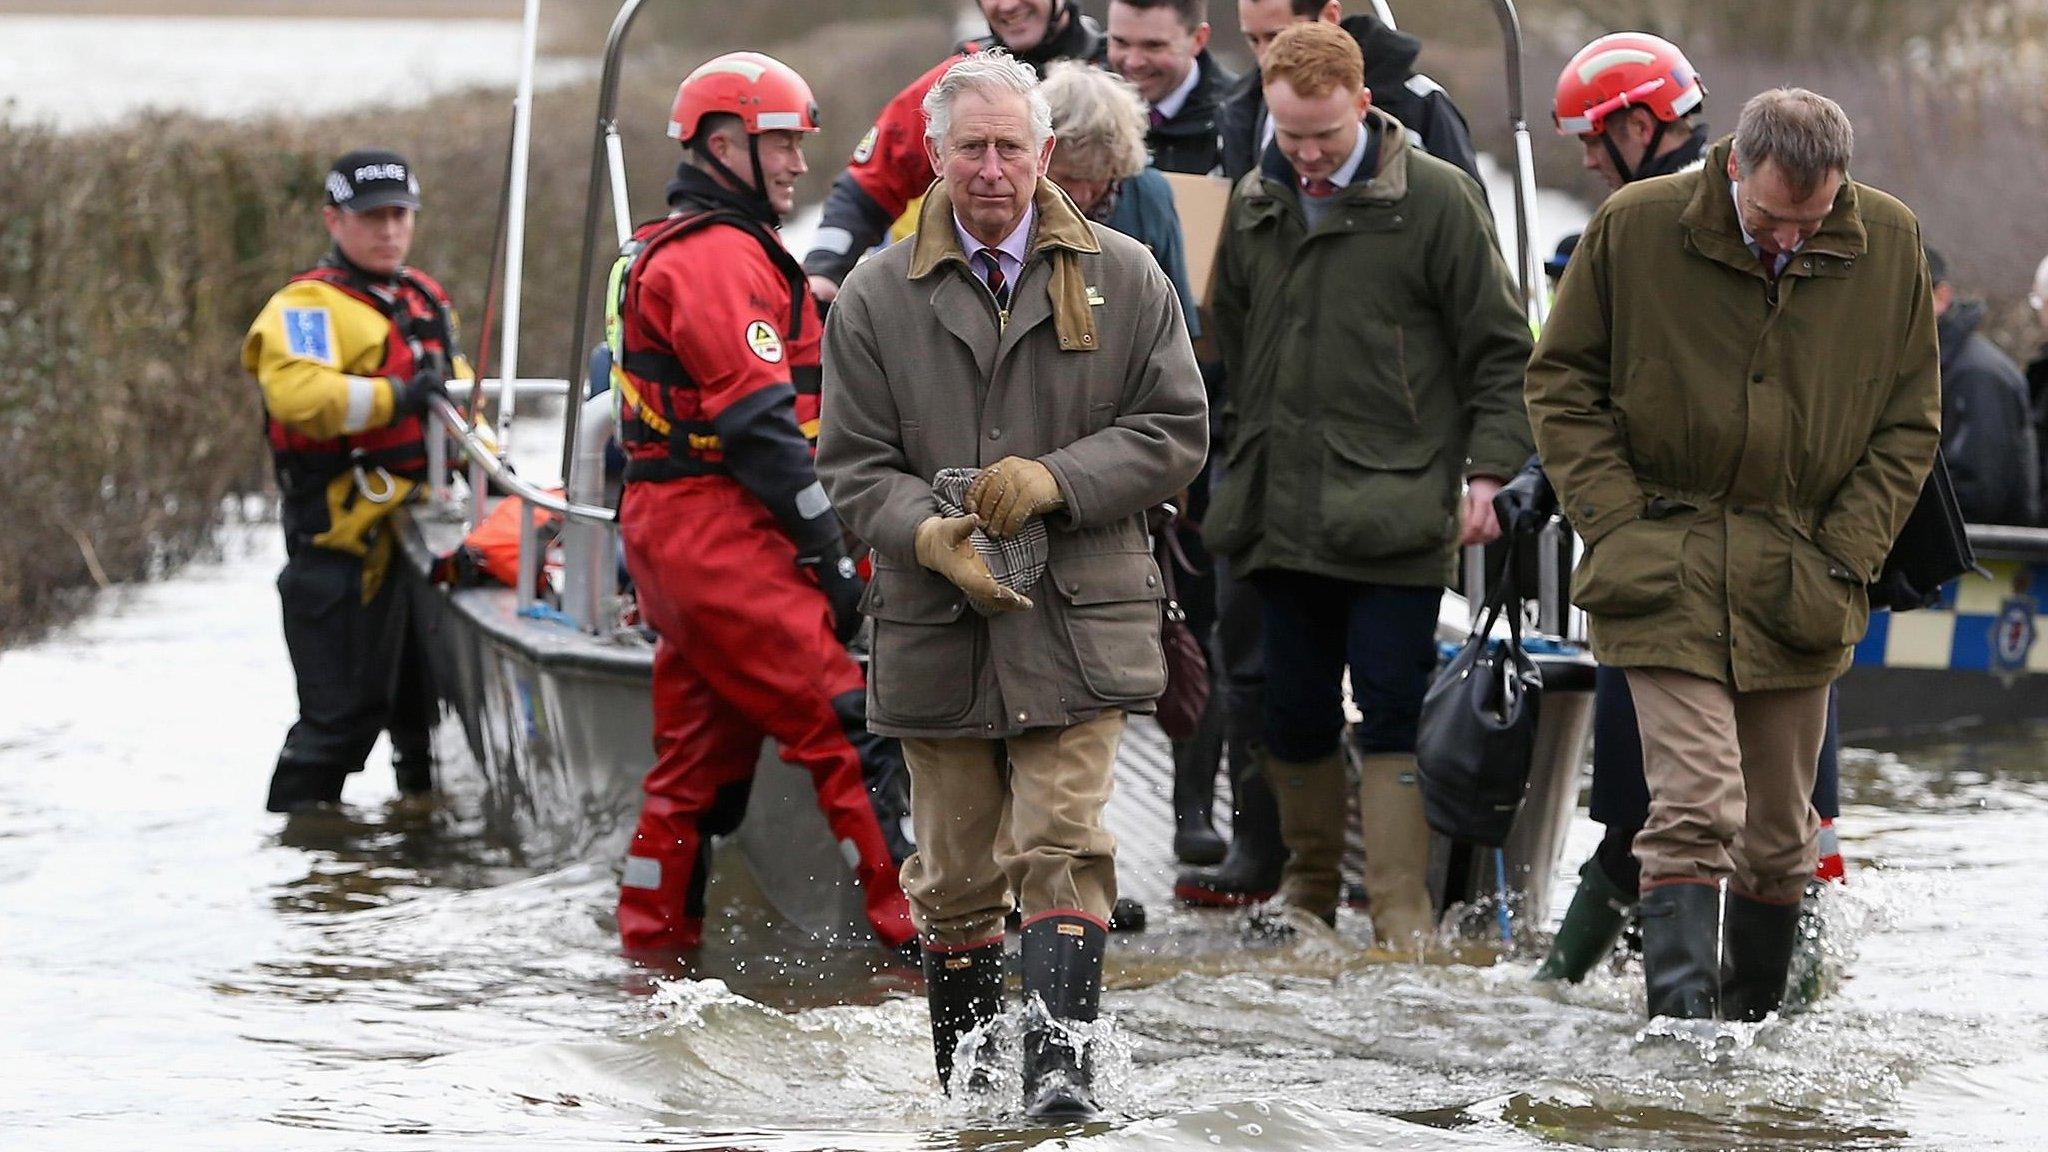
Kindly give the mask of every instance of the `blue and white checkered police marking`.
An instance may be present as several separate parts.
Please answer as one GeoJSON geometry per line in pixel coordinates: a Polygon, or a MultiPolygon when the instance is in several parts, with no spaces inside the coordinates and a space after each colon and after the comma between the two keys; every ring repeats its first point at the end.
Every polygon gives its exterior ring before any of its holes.
{"type": "Polygon", "coordinates": [[[335,362],[334,346],[330,313],[324,308],[284,309],[283,318],[289,355],[316,360],[332,366],[335,362]]]}

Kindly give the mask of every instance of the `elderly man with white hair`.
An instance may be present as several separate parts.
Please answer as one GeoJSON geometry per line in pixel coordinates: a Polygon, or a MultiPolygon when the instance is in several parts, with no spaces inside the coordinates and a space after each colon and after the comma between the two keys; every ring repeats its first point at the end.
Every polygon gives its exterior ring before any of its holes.
{"type": "MultiPolygon", "coordinates": [[[[1193,480],[1207,452],[1207,404],[1179,304],[1152,255],[1134,241],[1090,223],[1045,175],[1054,147],[1050,111],[1029,68],[997,50],[961,60],[926,95],[927,144],[938,179],[925,199],[914,236],[862,264],[846,278],[826,334],[819,475],[844,522],[874,549],[874,575],[861,608],[873,625],[868,714],[872,730],[901,738],[912,779],[917,850],[901,875],[926,952],[936,1065],[946,1083],[961,1043],[1001,1010],[1003,919],[1021,907],[1026,1023],[1024,1102],[1034,1119],[1075,1119],[1095,1112],[1083,1022],[1096,1018],[1108,918],[1115,900],[1114,841],[1101,822],[1126,715],[1151,711],[1166,682],[1159,637],[1163,581],[1151,555],[1143,513],[1193,480]]],[[[970,1066],[973,1080],[990,1081],[986,1066],[970,1066]]]]}

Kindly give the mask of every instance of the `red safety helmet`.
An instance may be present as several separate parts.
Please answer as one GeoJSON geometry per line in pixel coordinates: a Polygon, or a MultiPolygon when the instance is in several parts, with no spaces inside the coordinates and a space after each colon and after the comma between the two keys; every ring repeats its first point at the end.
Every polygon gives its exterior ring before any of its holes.
{"type": "Polygon", "coordinates": [[[726,113],[739,118],[749,136],[771,131],[819,131],[818,109],[810,86],[794,69],[771,57],[758,52],[742,51],[717,56],[696,69],[679,86],[668,127],[668,136],[686,142],[696,137],[703,117],[726,113]]]}
{"type": "Polygon", "coordinates": [[[1552,115],[1560,135],[1579,136],[1604,132],[1607,116],[1630,107],[1645,107],[1660,121],[1673,123],[1700,106],[1706,93],[1702,80],[1682,52],[1669,41],[1648,33],[1624,32],[1602,36],[1581,49],[1566,65],[1557,82],[1552,115]]]}

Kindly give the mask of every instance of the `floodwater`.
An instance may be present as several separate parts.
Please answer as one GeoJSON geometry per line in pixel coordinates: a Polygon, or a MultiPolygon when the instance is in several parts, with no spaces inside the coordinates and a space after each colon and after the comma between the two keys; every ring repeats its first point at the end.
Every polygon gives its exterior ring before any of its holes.
{"type": "MultiPolygon", "coordinates": [[[[1088,1149],[1589,1148],[1720,1149],[2038,1148],[2048,1111],[2048,934],[2041,911],[2048,854],[2048,737],[2036,732],[1848,756],[1843,831],[1853,877],[1831,910],[1842,987],[1807,1015],[1734,1032],[1712,1051],[1641,1033],[1639,976],[1633,967],[1566,990],[1531,985],[1532,956],[1481,968],[1379,963],[1356,948],[1362,925],[1347,915],[1338,938],[1282,951],[1209,947],[1189,966],[1163,940],[1228,936],[1228,915],[1154,908],[1154,931],[1120,941],[1112,959],[1108,1121],[1069,1133],[1034,1132],[989,1103],[952,1105],[935,1091],[916,976],[864,952],[788,946],[756,910],[732,909],[696,980],[636,970],[613,951],[613,860],[536,870],[483,827],[476,777],[458,762],[440,807],[397,804],[381,751],[336,813],[288,820],[259,811],[268,768],[294,707],[271,581],[282,556],[274,524],[230,528],[221,557],[162,583],[107,595],[98,614],[54,639],[0,655],[0,1142],[6,1148],[409,1149],[445,1148],[1018,1149],[1043,1143],[1088,1149]]],[[[1588,847],[1592,826],[1580,821],[1569,859],[1588,847]]]]}
{"type": "MultiPolygon", "coordinates": [[[[0,15],[0,119],[49,124],[66,131],[119,125],[144,108],[214,117],[319,116],[370,105],[414,105],[451,92],[478,87],[512,88],[518,77],[522,28],[518,20],[470,19],[443,20],[347,18],[345,5],[328,5],[332,18],[0,15]]],[[[596,72],[594,63],[544,59],[536,64],[536,85],[546,88],[596,72]]]]}

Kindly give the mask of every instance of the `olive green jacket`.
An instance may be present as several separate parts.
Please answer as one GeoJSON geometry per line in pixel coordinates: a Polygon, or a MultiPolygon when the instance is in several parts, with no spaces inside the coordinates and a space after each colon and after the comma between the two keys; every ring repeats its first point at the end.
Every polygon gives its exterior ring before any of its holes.
{"type": "Polygon", "coordinates": [[[1204,522],[1205,541],[1244,574],[1272,568],[1411,587],[1442,583],[1453,549],[1461,475],[1511,476],[1532,451],[1521,386],[1532,337],[1477,186],[1464,172],[1413,148],[1397,122],[1374,110],[1380,141],[1377,171],[1337,192],[1328,216],[1312,232],[1306,228],[1296,184],[1283,165],[1249,173],[1235,187],[1227,218],[1213,300],[1216,332],[1229,376],[1221,439],[1225,470],[1204,522]]]}
{"type": "Polygon", "coordinates": [[[1574,577],[1573,598],[1591,615],[1595,654],[1608,665],[1674,668],[1750,691],[1823,685],[1844,671],[1869,619],[1865,584],[1875,578],[1931,467],[1939,436],[1939,355],[1918,221],[1898,200],[1868,186],[1846,181],[1822,228],[1791,260],[1774,286],[1743,238],[1727,172],[1728,141],[1712,149],[1702,170],[1636,183],[1615,194],[1588,223],[1528,372],[1528,407],[1546,470],[1588,550],[1574,577]]]}

